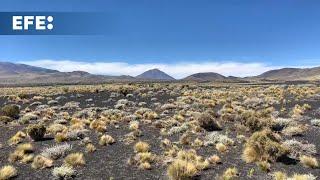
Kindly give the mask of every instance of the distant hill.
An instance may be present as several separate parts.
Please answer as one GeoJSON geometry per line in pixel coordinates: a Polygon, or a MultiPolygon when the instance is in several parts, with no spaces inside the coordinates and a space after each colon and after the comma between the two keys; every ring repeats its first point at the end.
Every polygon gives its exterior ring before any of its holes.
{"type": "Polygon", "coordinates": [[[289,81],[308,80],[320,80],[320,67],[315,67],[313,68],[284,68],[275,70],[271,70],[254,77],[251,78],[253,79],[258,79],[277,80],[289,81]]]}
{"type": "Polygon", "coordinates": [[[206,72],[202,73],[199,73],[193,74],[183,79],[183,80],[196,81],[212,81],[221,80],[219,81],[227,79],[226,77],[220,74],[212,72],[206,72]]]}
{"type": "Polygon", "coordinates": [[[149,70],[135,77],[139,79],[152,80],[175,80],[175,79],[162,71],[158,69],[152,69],[150,70],[149,70]]]}
{"type": "Polygon", "coordinates": [[[0,62],[0,85],[8,85],[31,84],[66,84],[89,83],[97,83],[113,81],[131,81],[136,79],[130,76],[114,76],[94,75],[84,71],[62,72],[54,70],[43,68],[22,64],[18,64],[6,62],[0,62]]]}
{"type": "Polygon", "coordinates": [[[6,62],[0,62],[0,75],[3,76],[10,76],[14,75],[27,73],[36,74],[54,73],[60,72],[59,71],[42,68],[28,65],[22,64],[17,64],[6,62]]]}
{"type": "Polygon", "coordinates": [[[201,82],[212,81],[229,82],[248,82],[241,78],[233,76],[229,76],[227,77],[222,75],[218,73],[212,72],[205,72],[203,73],[199,73],[193,74],[183,79],[183,80],[188,81],[194,81],[201,82]]]}

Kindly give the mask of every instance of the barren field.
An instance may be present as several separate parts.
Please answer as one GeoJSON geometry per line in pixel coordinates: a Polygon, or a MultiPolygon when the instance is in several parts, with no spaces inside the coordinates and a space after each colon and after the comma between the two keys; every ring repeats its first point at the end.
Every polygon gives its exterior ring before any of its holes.
{"type": "Polygon", "coordinates": [[[281,84],[255,85],[251,84],[177,83],[137,83],[135,84],[115,84],[1,88],[0,107],[0,179],[95,179],[169,179],[174,180],[197,179],[219,179],[223,180],[240,179],[308,180],[314,180],[320,178],[319,162],[320,158],[320,86],[313,84],[297,84],[291,85],[281,84]]]}

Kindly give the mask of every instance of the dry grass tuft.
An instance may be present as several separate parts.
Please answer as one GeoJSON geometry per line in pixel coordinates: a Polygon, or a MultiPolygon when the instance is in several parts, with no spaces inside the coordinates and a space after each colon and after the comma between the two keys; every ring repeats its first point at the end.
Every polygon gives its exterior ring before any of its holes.
{"type": "Polygon", "coordinates": [[[144,152],[148,152],[150,148],[149,144],[145,142],[141,141],[140,141],[136,143],[134,147],[135,152],[141,153],[144,152]]]}
{"type": "Polygon", "coordinates": [[[9,162],[14,162],[19,161],[23,163],[27,163],[32,162],[33,155],[31,154],[33,151],[34,150],[32,145],[29,143],[24,144],[18,145],[14,152],[9,155],[9,162]]]}
{"type": "Polygon", "coordinates": [[[227,145],[226,147],[223,143],[218,143],[216,144],[216,148],[219,152],[223,153],[226,152],[228,148],[227,149],[227,145]]]}
{"type": "Polygon", "coordinates": [[[255,162],[258,158],[259,160],[259,155],[253,147],[247,146],[249,147],[245,147],[244,152],[243,150],[242,158],[246,163],[250,163],[255,162]]]}
{"type": "Polygon", "coordinates": [[[17,172],[16,168],[12,167],[14,166],[8,165],[7,166],[3,166],[0,170],[0,180],[8,180],[16,176],[17,176],[17,172]]]}
{"type": "Polygon", "coordinates": [[[270,163],[269,163],[266,161],[260,161],[262,162],[257,162],[257,164],[260,170],[265,172],[269,172],[271,167],[270,163]]]}
{"type": "Polygon", "coordinates": [[[233,167],[234,168],[229,168],[223,173],[222,178],[224,180],[231,180],[236,179],[238,175],[238,171],[237,168],[233,167]]]}
{"type": "Polygon", "coordinates": [[[208,160],[203,160],[205,159],[201,156],[197,155],[196,151],[194,150],[190,150],[186,151],[182,150],[177,153],[177,157],[176,158],[181,160],[185,160],[193,164],[199,170],[207,169],[209,167],[210,163],[208,160]]]}
{"type": "Polygon", "coordinates": [[[52,124],[52,126],[51,124],[47,130],[47,132],[52,134],[55,135],[58,133],[60,133],[67,130],[67,127],[65,125],[59,124],[52,124]]]}
{"type": "Polygon", "coordinates": [[[151,166],[149,162],[144,162],[140,164],[139,167],[141,169],[147,170],[151,169],[151,166]]]}
{"type": "Polygon", "coordinates": [[[19,145],[18,145],[16,149],[16,151],[18,151],[24,153],[24,154],[31,153],[35,150],[34,149],[32,145],[33,144],[27,143],[19,145]]]}
{"type": "Polygon", "coordinates": [[[134,121],[130,122],[129,126],[129,130],[135,130],[139,129],[139,122],[137,121],[134,121]]]}
{"type": "Polygon", "coordinates": [[[85,161],[83,153],[73,153],[69,154],[68,156],[66,156],[64,160],[65,164],[69,165],[73,167],[81,166],[85,165],[85,161]]]}
{"type": "Polygon", "coordinates": [[[294,174],[292,178],[287,178],[290,180],[315,180],[318,178],[314,176],[315,175],[309,174],[294,174]]]}
{"type": "Polygon", "coordinates": [[[181,180],[188,179],[194,176],[198,173],[198,171],[194,164],[185,160],[176,159],[173,163],[168,166],[167,173],[170,179],[175,180],[181,180]]]}
{"type": "Polygon", "coordinates": [[[252,162],[263,161],[274,161],[279,157],[281,156],[289,153],[289,151],[286,146],[282,145],[280,141],[278,136],[269,130],[264,130],[262,131],[254,132],[245,145],[245,149],[244,149],[242,157],[244,161],[248,163],[252,162]]]}
{"type": "Polygon", "coordinates": [[[52,171],[52,175],[57,178],[60,179],[68,179],[72,178],[75,174],[76,173],[74,169],[72,167],[63,165],[64,166],[59,167],[55,167],[52,171]]]}
{"type": "Polygon", "coordinates": [[[273,179],[276,180],[287,180],[287,174],[280,171],[276,171],[278,172],[274,172],[273,175],[273,179]]]}
{"type": "Polygon", "coordinates": [[[68,139],[65,133],[61,132],[60,132],[56,134],[54,138],[57,143],[58,141],[58,143],[67,141],[68,139]]]}
{"type": "Polygon", "coordinates": [[[105,145],[109,145],[115,143],[115,141],[113,137],[109,135],[104,135],[100,137],[99,144],[105,146],[105,145]]]}
{"type": "Polygon", "coordinates": [[[90,123],[90,128],[95,130],[99,132],[104,132],[106,131],[106,127],[107,125],[105,121],[101,120],[95,120],[90,123]]]}
{"type": "Polygon", "coordinates": [[[20,131],[17,132],[17,133],[8,140],[8,144],[11,145],[15,145],[21,143],[26,136],[26,134],[24,132],[20,131]]]}
{"type": "Polygon", "coordinates": [[[192,144],[192,146],[197,147],[202,147],[204,144],[204,142],[198,138],[196,138],[192,144]]]}
{"type": "Polygon", "coordinates": [[[222,162],[220,157],[216,155],[213,155],[211,156],[207,159],[209,163],[214,164],[220,164],[222,162]]]}
{"type": "Polygon", "coordinates": [[[317,159],[313,157],[309,156],[306,156],[304,155],[300,157],[300,162],[304,165],[302,166],[313,168],[318,168],[319,166],[317,159]]]}
{"type": "Polygon", "coordinates": [[[33,159],[33,163],[31,164],[32,168],[37,169],[41,169],[48,168],[53,166],[53,160],[50,159],[40,155],[38,155],[33,159]]]}
{"type": "Polygon", "coordinates": [[[86,151],[90,153],[95,152],[93,151],[97,151],[96,150],[95,146],[91,143],[90,143],[86,145],[86,151]]]}

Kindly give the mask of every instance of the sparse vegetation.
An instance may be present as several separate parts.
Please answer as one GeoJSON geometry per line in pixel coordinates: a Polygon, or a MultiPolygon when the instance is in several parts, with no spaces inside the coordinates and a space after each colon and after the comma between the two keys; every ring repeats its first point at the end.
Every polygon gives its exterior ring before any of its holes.
{"type": "Polygon", "coordinates": [[[0,113],[0,148],[3,156],[1,164],[10,163],[12,168],[6,168],[14,175],[0,173],[0,179],[8,179],[16,176],[20,179],[36,179],[42,176],[46,178],[49,170],[54,179],[69,179],[76,176],[80,179],[106,178],[99,175],[102,174],[111,178],[118,174],[120,179],[141,179],[154,178],[178,180],[193,179],[243,179],[308,180],[315,180],[319,174],[318,143],[316,138],[319,132],[320,105],[316,103],[320,89],[316,84],[307,85],[303,84],[296,85],[224,84],[201,83],[197,84],[181,83],[148,83],[115,83],[100,85],[80,85],[37,87],[3,88],[2,107],[8,106],[0,113]]]}

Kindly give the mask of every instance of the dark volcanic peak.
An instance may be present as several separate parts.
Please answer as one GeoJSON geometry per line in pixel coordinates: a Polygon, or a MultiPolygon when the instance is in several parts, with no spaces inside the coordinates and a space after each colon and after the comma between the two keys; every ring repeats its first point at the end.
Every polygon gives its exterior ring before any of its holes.
{"type": "Polygon", "coordinates": [[[135,77],[141,79],[158,80],[175,80],[175,79],[162,71],[158,69],[153,69],[149,70],[135,77]]]}
{"type": "Polygon", "coordinates": [[[225,80],[226,78],[226,77],[220,74],[213,72],[205,72],[203,73],[199,73],[193,74],[185,78],[184,79],[184,80],[201,81],[208,81],[225,80]]]}

